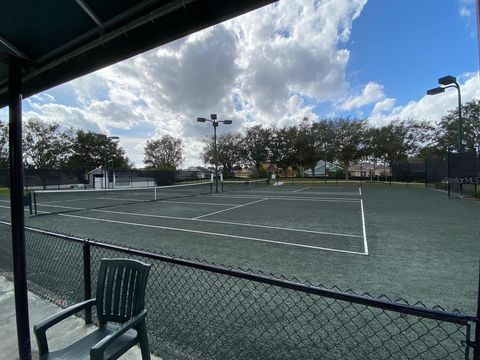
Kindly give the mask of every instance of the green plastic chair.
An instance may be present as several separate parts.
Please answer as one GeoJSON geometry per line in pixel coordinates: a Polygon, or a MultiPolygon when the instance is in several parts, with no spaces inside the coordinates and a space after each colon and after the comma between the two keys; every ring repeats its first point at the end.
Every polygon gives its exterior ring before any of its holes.
{"type": "Polygon", "coordinates": [[[34,331],[38,345],[40,360],[69,359],[101,360],[110,359],[117,359],[136,344],[140,344],[142,360],[150,360],[150,354],[145,320],[147,312],[144,305],[145,301],[145,291],[150,265],[135,260],[121,259],[102,259],[97,283],[96,298],[74,305],[46,319],[42,322],[34,326],[34,331]],[[70,316],[80,311],[96,305],[99,328],[95,331],[65,348],[57,351],[49,352],[46,330],[70,316]]]}

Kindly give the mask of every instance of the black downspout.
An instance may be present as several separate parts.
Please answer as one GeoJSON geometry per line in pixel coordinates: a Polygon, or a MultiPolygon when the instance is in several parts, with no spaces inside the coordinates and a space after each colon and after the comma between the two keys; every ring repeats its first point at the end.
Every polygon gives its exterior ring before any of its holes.
{"type": "Polygon", "coordinates": [[[24,223],[23,192],[23,165],[22,142],[22,102],[21,79],[21,64],[19,59],[10,57],[9,62],[9,81],[8,90],[9,124],[10,189],[12,236],[12,247],[14,280],[15,302],[17,333],[18,344],[20,360],[31,360],[31,355],[30,332],[28,302],[26,267],[25,234],[24,223]]]}

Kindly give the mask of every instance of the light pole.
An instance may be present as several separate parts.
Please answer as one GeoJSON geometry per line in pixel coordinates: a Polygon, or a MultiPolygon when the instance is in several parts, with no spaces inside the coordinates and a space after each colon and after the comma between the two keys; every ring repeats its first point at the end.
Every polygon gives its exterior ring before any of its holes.
{"type": "Polygon", "coordinates": [[[462,123],[461,100],[461,91],[460,86],[457,82],[455,76],[448,75],[438,79],[438,82],[441,86],[427,90],[427,95],[436,95],[445,92],[445,89],[453,87],[457,88],[458,98],[458,136],[459,138],[458,143],[458,147],[457,151],[460,153],[463,152],[463,134],[462,123]]]}
{"type": "Polygon", "coordinates": [[[108,157],[109,153],[109,147],[108,140],[119,140],[119,137],[117,136],[108,136],[104,135],[105,137],[105,178],[104,185],[105,183],[105,188],[108,188],[108,165],[109,161],[108,157]]]}
{"type": "Polygon", "coordinates": [[[199,122],[203,123],[207,121],[211,122],[213,126],[214,132],[214,147],[215,169],[215,192],[217,193],[219,192],[218,188],[218,152],[217,148],[216,129],[217,128],[219,123],[225,123],[223,124],[228,125],[232,124],[232,120],[217,120],[217,114],[210,114],[210,119],[202,118],[197,118],[197,122],[199,122]]]}

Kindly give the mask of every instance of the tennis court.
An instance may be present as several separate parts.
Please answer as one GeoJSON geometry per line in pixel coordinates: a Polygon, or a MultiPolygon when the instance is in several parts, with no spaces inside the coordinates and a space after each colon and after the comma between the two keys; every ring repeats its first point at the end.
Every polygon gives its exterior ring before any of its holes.
{"type": "MultiPolygon", "coordinates": [[[[142,189],[90,191],[36,192],[38,216],[27,217],[27,225],[64,233],[190,258],[204,259],[210,262],[278,274],[327,285],[375,294],[387,294],[393,298],[397,297],[469,311],[474,310],[478,259],[478,202],[448,200],[443,193],[426,189],[398,187],[358,186],[330,186],[307,184],[272,186],[265,183],[225,182],[217,194],[211,183],[142,189]]],[[[9,219],[9,202],[5,197],[0,199],[0,218],[9,219]]]]}

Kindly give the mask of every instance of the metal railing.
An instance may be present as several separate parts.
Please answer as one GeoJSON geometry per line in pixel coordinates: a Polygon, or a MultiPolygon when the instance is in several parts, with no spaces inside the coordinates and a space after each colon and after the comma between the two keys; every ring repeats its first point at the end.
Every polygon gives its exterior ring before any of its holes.
{"type": "MultiPolygon", "coordinates": [[[[32,228],[26,228],[27,245],[28,279],[30,290],[63,307],[91,297],[100,261],[103,257],[126,257],[139,259],[153,264],[147,289],[148,326],[151,348],[154,353],[165,359],[467,359],[472,358],[472,328],[475,324],[475,317],[445,311],[439,307],[431,308],[391,300],[386,297],[375,298],[290,280],[285,278],[221,266],[84,239],[32,228]]],[[[11,255],[10,224],[0,221],[0,270],[8,277],[11,273],[11,255]]],[[[85,318],[87,323],[95,319],[95,314],[86,313],[85,318]]]]}

